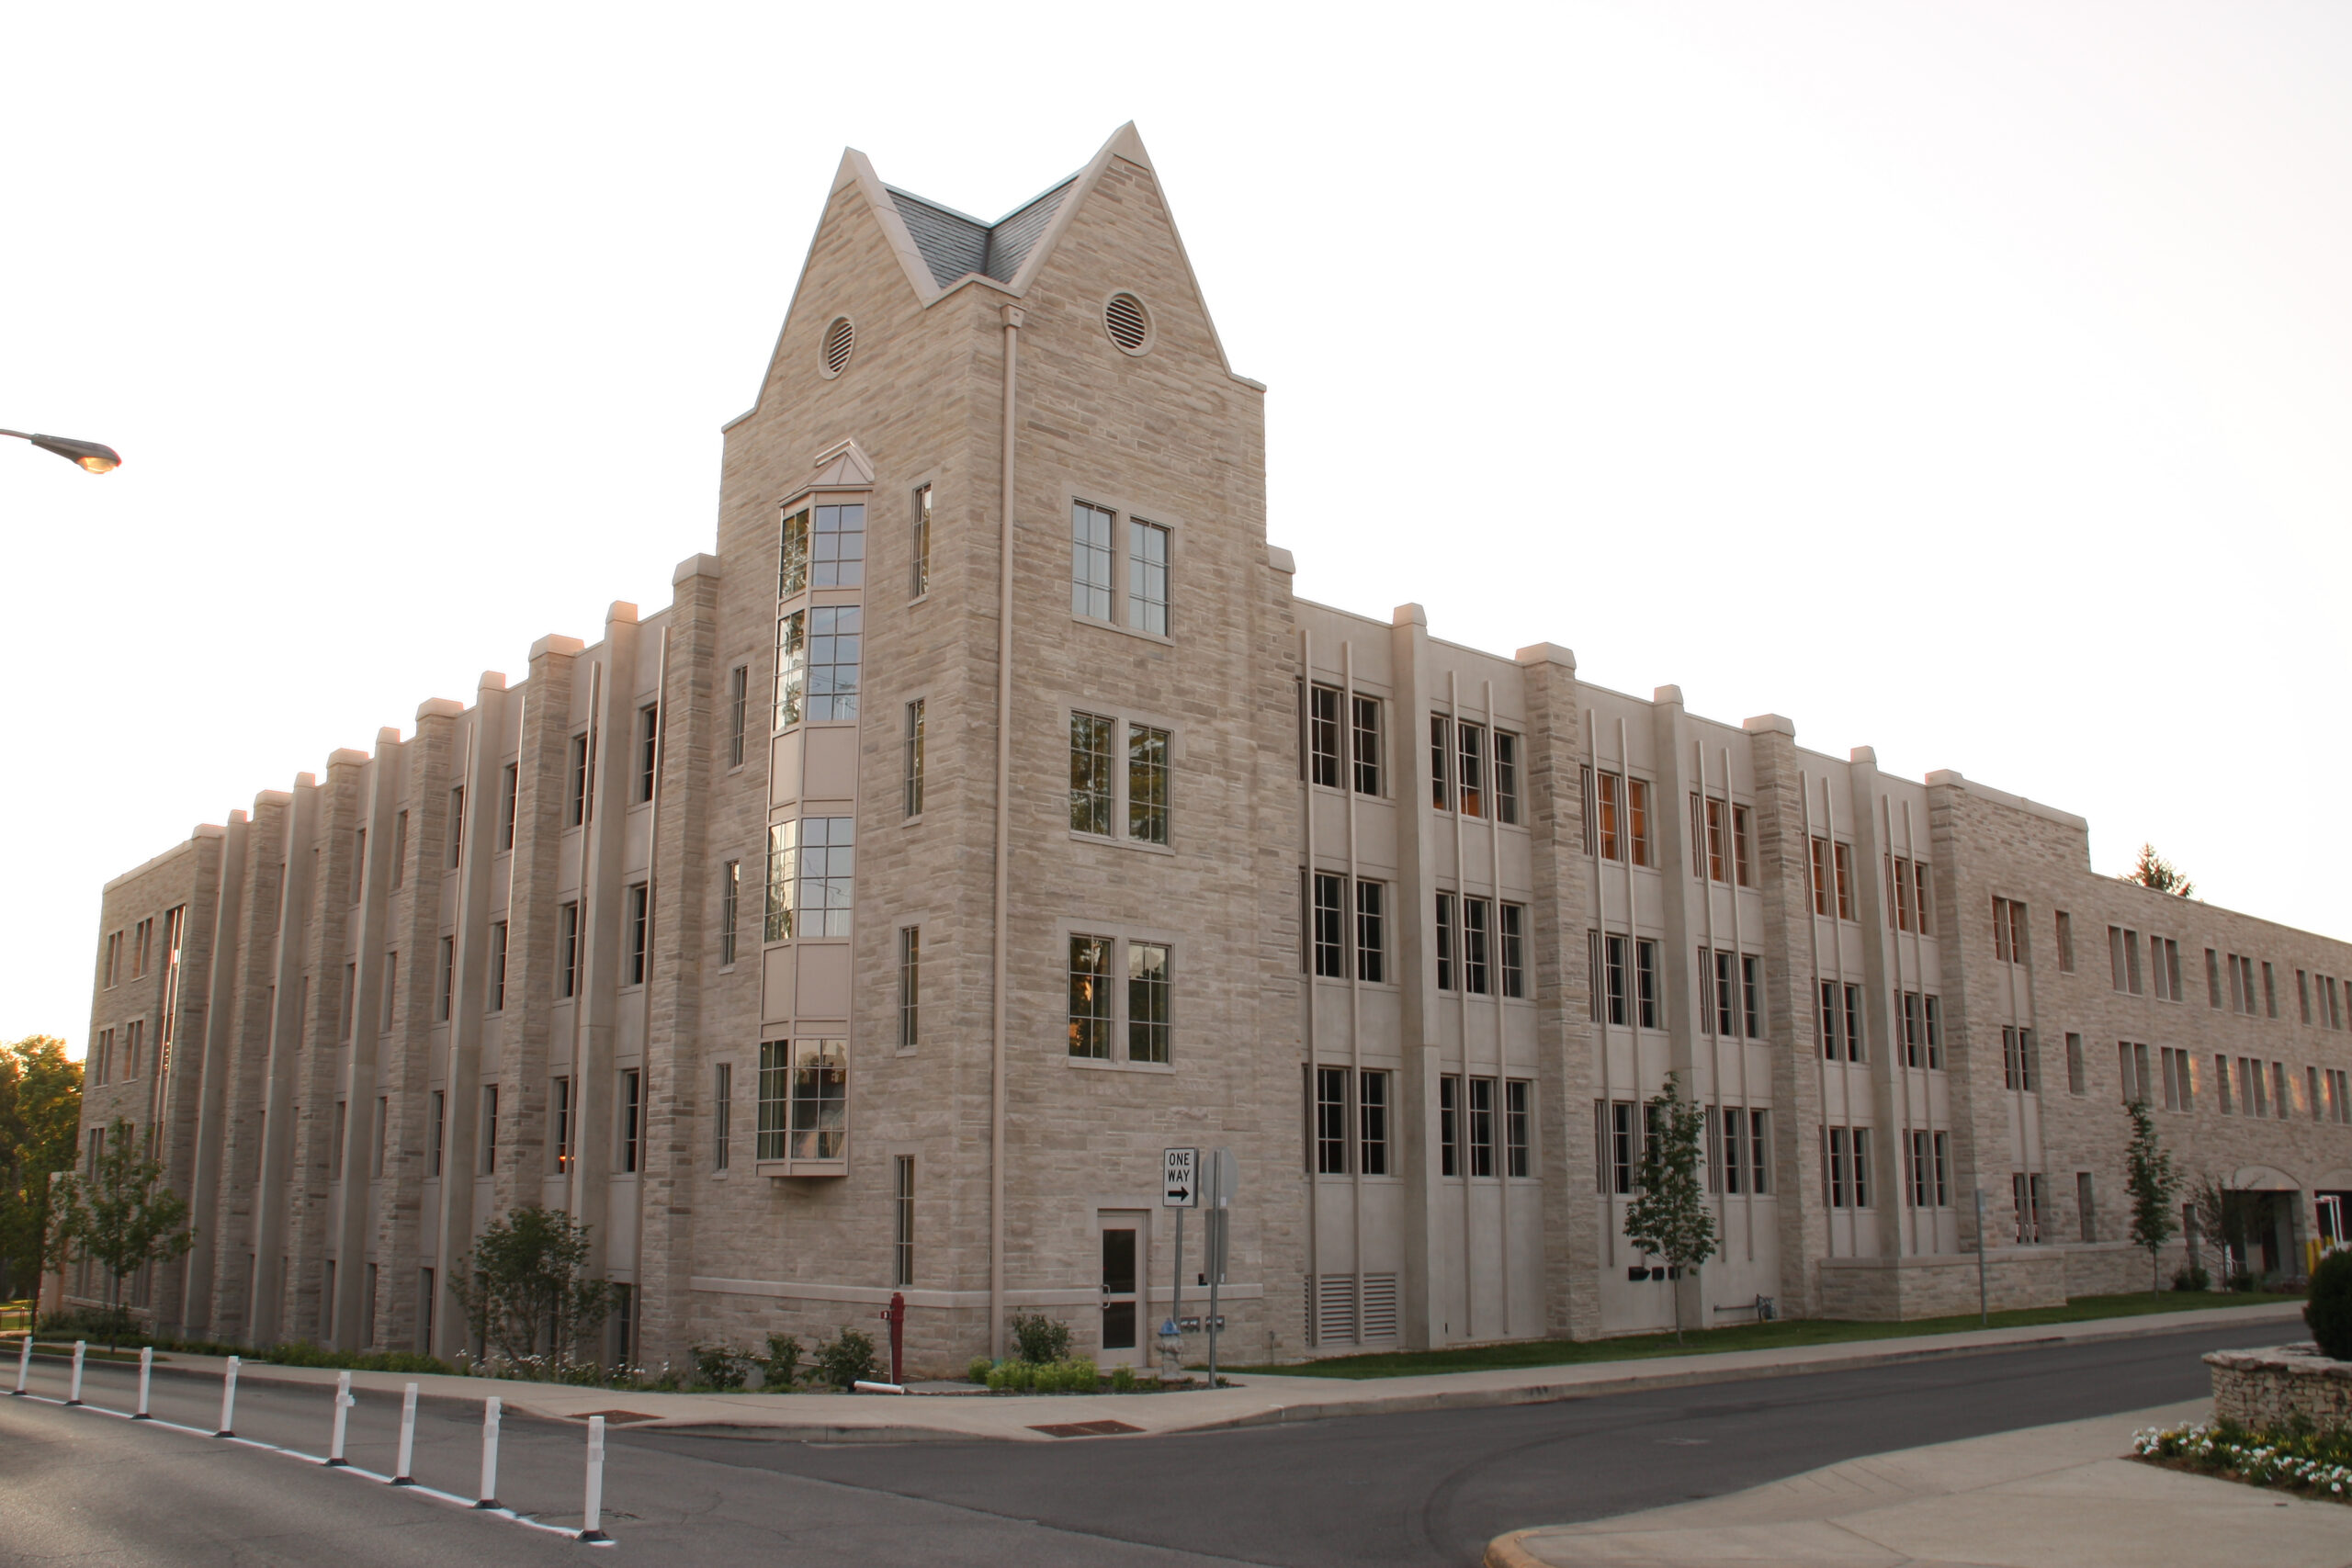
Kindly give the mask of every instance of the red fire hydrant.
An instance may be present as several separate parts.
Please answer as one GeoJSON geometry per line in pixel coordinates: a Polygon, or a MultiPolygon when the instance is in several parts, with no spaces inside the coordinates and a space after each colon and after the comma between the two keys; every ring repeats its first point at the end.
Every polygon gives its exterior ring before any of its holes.
{"type": "Polygon", "coordinates": [[[903,1342],[906,1307],[903,1292],[894,1292],[887,1310],[878,1315],[888,1324],[891,1382],[895,1383],[903,1383],[903,1342]]]}

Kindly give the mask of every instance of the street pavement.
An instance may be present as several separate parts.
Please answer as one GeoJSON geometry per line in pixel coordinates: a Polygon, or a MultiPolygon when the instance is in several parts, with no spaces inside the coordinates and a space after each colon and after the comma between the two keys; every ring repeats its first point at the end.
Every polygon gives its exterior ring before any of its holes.
{"type": "MultiPolygon", "coordinates": [[[[2279,1337],[2243,1319],[2139,1337],[2027,1347],[1970,1356],[1476,1409],[1432,1409],[1176,1434],[1049,1440],[809,1441],[777,1433],[610,1429],[604,1523],[628,1556],[648,1562],[1105,1563],[1453,1564],[1477,1563],[1489,1539],[1526,1527],[1594,1519],[1739,1491],[1867,1455],[2200,1398],[2208,1388],[2202,1351],[2279,1337]]],[[[522,1562],[583,1549],[540,1529],[260,1450],[28,1399],[0,1401],[0,1562],[84,1557],[93,1562],[405,1563],[451,1552],[522,1562]]],[[[578,1526],[584,1447],[581,1424],[509,1416],[503,1433],[499,1500],[548,1527],[578,1526]]],[[[326,1451],[332,1383],[248,1382],[238,1393],[238,1433],[314,1457],[326,1451]]],[[[421,1404],[415,1476],[424,1486],[470,1499],[480,1467],[480,1400],[429,1399],[421,1404]]],[[[356,1470],[389,1475],[397,1437],[399,1393],[365,1388],[351,1414],[348,1452],[356,1470]]],[[[218,1380],[157,1371],[152,1404],[157,1417],[208,1432],[218,1421],[218,1380]]],[[[84,1395],[94,1407],[130,1408],[136,1368],[93,1364],[84,1395]]],[[[37,1361],[33,1392],[62,1398],[65,1369],[37,1361]]],[[[630,1415],[631,1396],[611,1394],[605,1407],[630,1415]]]]}

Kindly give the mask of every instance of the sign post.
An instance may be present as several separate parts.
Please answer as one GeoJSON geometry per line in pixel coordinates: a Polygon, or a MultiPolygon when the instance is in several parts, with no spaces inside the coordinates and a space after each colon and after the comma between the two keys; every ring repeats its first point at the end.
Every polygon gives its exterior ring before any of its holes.
{"type": "Polygon", "coordinates": [[[1206,1271],[1210,1292],[1208,1323],[1208,1387],[1213,1390],[1217,1387],[1216,1360],[1220,1290],[1227,1265],[1230,1208],[1238,1187],[1238,1163],[1230,1149],[1217,1149],[1209,1156],[1204,1183],[1207,1197],[1206,1231],[1206,1271]]]}
{"type": "Polygon", "coordinates": [[[1159,1330],[1163,1354],[1163,1373],[1181,1370],[1182,1278],[1182,1274],[1184,1211],[1200,1204],[1199,1152],[1198,1148],[1170,1148],[1163,1151],[1163,1207],[1175,1209],[1174,1261],[1170,1314],[1159,1330]]]}

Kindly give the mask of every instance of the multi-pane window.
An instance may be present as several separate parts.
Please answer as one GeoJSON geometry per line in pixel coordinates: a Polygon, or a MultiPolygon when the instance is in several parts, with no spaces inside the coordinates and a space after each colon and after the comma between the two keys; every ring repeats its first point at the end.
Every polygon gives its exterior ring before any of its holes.
{"type": "Polygon", "coordinates": [[[1734,882],[1742,886],[1752,885],[1750,808],[1713,796],[1703,797],[1695,790],[1690,795],[1691,833],[1694,848],[1693,874],[1716,882],[1734,882]]]}
{"type": "Polygon", "coordinates": [[[1871,1128],[1833,1126],[1824,1129],[1825,1158],[1825,1186],[1829,1207],[1863,1209],[1872,1206],[1871,1185],[1871,1128]]]}
{"type": "MultiPolygon", "coordinates": [[[[508,763],[503,769],[501,819],[499,849],[509,852],[514,847],[519,791],[519,763],[508,763]]],[[[405,813],[401,813],[396,823],[394,842],[395,868],[393,874],[394,885],[398,886],[400,879],[397,862],[404,848],[405,835],[405,813]]]]}
{"type": "Polygon", "coordinates": [[[139,1077],[143,1031],[143,1021],[133,1021],[124,1027],[124,1079],[134,1079],[139,1077]]]}
{"type": "Polygon", "coordinates": [[[1486,995],[1491,991],[1490,931],[1492,903],[1487,898],[1464,897],[1461,900],[1463,989],[1472,994],[1486,995]]]}
{"type": "Polygon", "coordinates": [[[2022,902],[1996,896],[1993,899],[1994,937],[1995,955],[1997,962],[2027,964],[2027,908],[2022,902]]]}
{"type": "Polygon", "coordinates": [[[441,1176],[445,1145],[446,1090],[432,1090],[428,1096],[428,1125],[427,1176],[437,1179],[441,1176]]]}
{"type": "Polygon", "coordinates": [[[1887,919],[1890,925],[1901,931],[1917,931],[1921,935],[1933,934],[1930,911],[1929,868],[1927,862],[1889,854],[1884,857],[1887,888],[1887,919]]]}
{"type": "Polygon", "coordinates": [[[2152,936],[2149,940],[2149,955],[2153,994],[2157,999],[2177,1002],[2185,1000],[2181,979],[2178,945],[2176,940],[2152,936]]]}
{"type": "Polygon", "coordinates": [[[1451,893],[1440,892],[1435,895],[1435,941],[1436,988],[1442,992],[1456,989],[1456,896],[1451,893]]]}
{"type": "Polygon", "coordinates": [[[1315,1068],[1315,1144],[1317,1174],[1346,1175],[1348,1144],[1347,1069],[1336,1066],[1315,1068]]]}
{"type": "Polygon", "coordinates": [[[2208,947],[2205,952],[2209,995],[2209,1007],[2218,1010],[2222,1006],[2220,956],[2216,950],[2208,947]]]}
{"type": "Polygon", "coordinates": [[[837,1038],[764,1041],[760,1047],[757,1158],[837,1163],[846,1156],[846,1043],[837,1038]]]}
{"type": "Polygon", "coordinates": [[[2148,1048],[2143,1043],[2118,1042],[2118,1055],[2121,1098],[2126,1104],[2150,1102],[2151,1095],[2148,1048]]]}
{"type": "Polygon", "coordinates": [[[367,863],[366,848],[367,842],[367,829],[358,829],[353,833],[354,844],[353,871],[350,886],[350,902],[356,906],[363,898],[367,863]]]}
{"type": "Polygon", "coordinates": [[[2352,1124],[2352,1076],[2341,1069],[2324,1069],[2324,1076],[2328,1106],[2327,1120],[2337,1124],[2352,1124]]]}
{"type": "Polygon", "coordinates": [[[1812,885],[1815,915],[1826,917],[1832,913],[1833,900],[1836,917],[1843,921],[1854,919],[1854,913],[1850,845],[1818,836],[1812,839],[1811,851],[1812,885]]]}
{"type": "Polygon", "coordinates": [[[1106,622],[1112,618],[1114,513],[1079,501],[1072,508],[1072,614],[1106,622]]]}
{"type": "Polygon", "coordinates": [[[1440,1173],[1442,1177],[1458,1176],[1461,1170],[1461,1079],[1455,1075],[1442,1075],[1439,1081],[1440,1173]]]}
{"type": "Polygon", "coordinates": [[[479,1174],[492,1175],[496,1173],[499,1122],[499,1085],[491,1083],[481,1086],[479,1113],[479,1174]]]}
{"type": "Polygon", "coordinates": [[[2187,1112],[2194,1110],[2193,1088],[2190,1054],[2183,1048],[2164,1047],[2161,1054],[2165,1110],[2187,1112]]]}
{"type": "Polygon", "coordinates": [[[617,1111],[618,1115],[619,1167],[624,1174],[639,1171],[642,1142],[642,1075],[639,1069],[624,1069],[618,1075],[617,1111]]]}
{"type": "Polygon", "coordinates": [[[856,605],[816,606],[808,611],[806,718],[811,721],[851,720],[857,716],[862,652],[862,609],[856,605]]]}
{"type": "Polygon", "coordinates": [[[643,985],[647,975],[650,915],[650,888],[647,883],[636,883],[628,886],[625,904],[625,937],[624,986],[643,985]]]}
{"type": "Polygon", "coordinates": [[[1496,1113],[1495,1100],[1496,1079],[1476,1076],[1467,1081],[1470,1174],[1474,1177],[1492,1177],[1496,1172],[1496,1113]]]}
{"type": "Polygon", "coordinates": [[[447,867],[456,869],[461,862],[465,823],[466,791],[462,785],[450,790],[447,867]]]}
{"type": "Polygon", "coordinates": [[[807,681],[808,638],[807,611],[796,610],[778,617],[775,656],[774,728],[779,731],[801,722],[805,716],[807,681]]]}
{"type": "Polygon", "coordinates": [[[1458,763],[1456,775],[1458,810],[1464,817],[1484,817],[1487,813],[1486,789],[1485,726],[1468,723],[1455,723],[1454,728],[1458,763]]]}
{"type": "MultiPolygon", "coordinates": [[[[2109,930],[2110,952],[2111,988],[2119,993],[2139,994],[2143,988],[2137,931],[2109,925],[2109,930]]],[[[2000,931],[1996,922],[1996,941],[2000,931]]],[[[1999,903],[1996,899],[1996,916],[1999,903]]]]}
{"type": "Polygon", "coordinates": [[[2016,1238],[2018,1245],[2039,1245],[2043,1239],[2043,1217],[2046,1207],[2045,1178],[2040,1173],[2017,1172],[2012,1174],[2013,1201],[2017,1223],[2016,1238]]]}
{"type": "Polygon", "coordinates": [[[1916,1130],[1909,1134],[1909,1185],[1912,1208],[1939,1208],[1950,1206],[1950,1192],[1948,1133],[1916,1130]]]}
{"type": "Polygon", "coordinates": [[[1502,903],[1498,906],[1498,930],[1500,994],[1507,998],[1518,998],[1525,997],[1525,906],[1512,903],[1502,903]]]}
{"type": "Polygon", "coordinates": [[[123,953],[123,932],[119,931],[107,935],[104,942],[102,965],[102,987],[110,989],[119,983],[123,953]]]}
{"type": "Polygon", "coordinates": [[[860,587],[863,582],[865,504],[861,503],[823,504],[814,508],[813,527],[809,537],[808,585],[815,589],[860,587]]]}
{"type": "Polygon", "coordinates": [[[1358,1168],[1363,1175],[1387,1175],[1388,1171],[1390,1074],[1384,1070],[1367,1070],[1358,1074],[1358,1168]]]}
{"type": "Polygon", "coordinates": [[[1164,637],[1170,630],[1169,572],[1169,530],[1162,526],[1130,519],[1128,534],[1128,624],[1136,629],[1164,637]]]}
{"type": "Polygon", "coordinates": [[[905,705],[902,729],[902,811],[906,818],[922,816],[924,807],[924,739],[925,699],[917,699],[905,705]]]}
{"type": "Polygon", "coordinates": [[[584,731],[571,737],[568,768],[568,802],[567,827],[582,827],[587,819],[591,794],[590,745],[588,734],[584,731]]]}
{"type": "Polygon", "coordinates": [[[1112,749],[1115,720],[1103,716],[1073,712],[1069,725],[1069,775],[1070,827],[1073,831],[1108,836],[1112,831],[1113,811],[1112,749]]]}
{"type": "Polygon", "coordinates": [[[1307,737],[1310,783],[1335,789],[1340,786],[1341,762],[1340,711],[1343,694],[1338,687],[1314,682],[1307,687],[1307,737]]]}
{"type": "Polygon", "coordinates": [[[1760,957],[1730,951],[1702,948],[1698,950],[1698,972],[1702,981],[1702,1026],[1712,1024],[1709,1032],[1725,1038],[1762,1038],[1763,1027],[1760,957]]]}
{"type": "Polygon", "coordinates": [[[577,901],[567,901],[560,906],[558,913],[557,994],[559,998],[570,998],[577,995],[580,968],[581,947],[579,924],[580,906],[577,901]]]}
{"type": "MultiPolygon", "coordinates": [[[[492,922],[490,947],[490,1012],[503,1011],[506,989],[508,935],[509,923],[504,920],[492,922]]],[[[387,972],[388,980],[387,1020],[389,1023],[390,989],[389,982],[396,955],[388,960],[387,972]]]]}
{"type": "Polygon", "coordinates": [[[1605,772],[1596,774],[1594,800],[1599,827],[1598,852],[1601,858],[1646,867],[1654,864],[1649,827],[1649,785],[1646,780],[1605,772]]]}
{"type": "Polygon", "coordinates": [[[1826,1060],[1865,1061],[1865,1038],[1862,1026],[1861,987],[1858,984],[1820,981],[1820,1032],[1826,1060]]]}
{"type": "Polygon", "coordinates": [[[1451,798],[1450,778],[1451,774],[1451,734],[1449,722],[1443,716],[1432,714],[1430,718],[1430,751],[1431,776],[1431,802],[1433,808],[1442,811],[1448,809],[1451,798]]]}
{"type": "Polygon", "coordinates": [[[1531,1100],[1532,1086],[1527,1079],[1506,1080],[1504,1104],[1506,1174],[1513,1178],[1526,1178],[1531,1174],[1532,1128],[1531,1100]]]}
{"type": "Polygon", "coordinates": [[[2236,1114],[2236,1102],[2233,1097],[2230,1061],[2225,1055],[2217,1054],[2212,1057],[2214,1069],[2212,1080],[2217,1093],[2219,1112],[2224,1116],[2236,1114]]]}
{"type": "Polygon", "coordinates": [[[1345,878],[1339,874],[1317,873],[1313,876],[1313,908],[1312,937],[1314,974],[1319,977],[1346,977],[1345,878]]]}
{"type": "Polygon", "coordinates": [[[1359,879],[1355,886],[1357,978],[1367,983],[1381,983],[1385,976],[1385,884],[1359,879]]]}
{"type": "Polygon", "coordinates": [[[739,664],[731,668],[729,677],[729,764],[730,768],[741,766],[745,760],[746,732],[750,666],[739,664]]]}
{"type": "Polygon", "coordinates": [[[729,1168],[731,1152],[732,1088],[732,1063],[721,1062],[715,1068],[712,1129],[713,1145],[712,1149],[713,1169],[724,1171],[729,1168]]]}
{"type": "Polygon", "coordinates": [[[1128,969],[1127,1008],[1128,1060],[1167,1066],[1170,1061],[1172,997],[1168,948],[1162,944],[1131,941],[1127,945],[1128,969]]]}
{"type": "Polygon", "coordinates": [[[2005,1088],[2014,1091],[2031,1093],[2039,1091],[2038,1055],[2031,1030],[2023,1027],[2005,1026],[2002,1032],[2004,1057],[2005,1088]]]}
{"type": "Polygon", "coordinates": [[[1169,730],[1138,724],[1128,725],[1128,837],[1133,840],[1165,845],[1169,836],[1169,730]]]}
{"type": "Polygon", "coordinates": [[[1596,931],[1590,933],[1590,987],[1593,1021],[1650,1029],[1659,1028],[1658,1010],[1661,984],[1657,942],[1596,931]]]}
{"type": "Polygon", "coordinates": [[[777,597],[781,602],[805,592],[808,585],[808,509],[805,508],[783,517],[780,529],[777,597]]]}
{"type": "Polygon", "coordinates": [[[1114,999],[1111,993],[1110,966],[1114,940],[1102,936],[1074,934],[1069,938],[1068,983],[1068,1051],[1072,1057],[1109,1060],[1114,999]]]}
{"type": "Polygon", "coordinates": [[[732,965],[736,961],[737,953],[741,883],[741,860],[728,860],[723,865],[720,879],[721,900],[719,924],[721,967],[732,965]]]}
{"type": "Polygon", "coordinates": [[[798,938],[848,937],[853,903],[854,825],[854,818],[808,818],[770,826],[766,903],[766,940],[772,942],[798,938]]]}
{"type": "Polygon", "coordinates": [[[907,1287],[914,1284],[915,1156],[904,1154],[895,1157],[893,1215],[893,1286],[907,1287]]]}
{"type": "Polygon", "coordinates": [[[1382,747],[1381,704],[1379,698],[1356,694],[1351,702],[1351,750],[1354,791],[1360,794],[1375,796],[1382,795],[1382,747]]]}
{"type": "Polygon", "coordinates": [[[931,549],[933,512],[933,486],[927,484],[915,491],[911,540],[910,598],[922,598],[928,591],[930,581],[931,549]]]}
{"type": "Polygon", "coordinates": [[[921,933],[919,926],[901,927],[899,935],[899,1047],[903,1050],[913,1050],[920,1043],[921,971],[921,933]]]}
{"type": "Polygon", "coordinates": [[[2054,931],[2059,965],[2063,973],[2074,973],[2075,964],[2070,914],[2066,911],[2055,911],[2054,931]]]}
{"type": "Polygon", "coordinates": [[[153,943],[154,918],[151,917],[136,923],[134,930],[132,966],[131,974],[133,978],[144,976],[148,969],[153,943]]]}
{"type": "Polygon", "coordinates": [[[1516,825],[1520,822],[1520,738],[1517,734],[1498,728],[1493,735],[1494,785],[1496,819],[1504,824],[1516,825]]]}
{"type": "Polygon", "coordinates": [[[1604,1195],[1628,1195],[1634,1192],[1639,1155],[1636,1134],[1635,1106],[1631,1100],[1595,1100],[1596,1190],[1604,1195]]]}
{"type": "Polygon", "coordinates": [[[657,781],[660,727],[658,704],[648,704],[639,709],[638,716],[636,787],[634,796],[636,803],[646,803],[653,800],[657,781]]]}
{"type": "Polygon", "coordinates": [[[438,968],[435,991],[435,1018],[437,1021],[447,1021],[450,1018],[454,988],[456,940],[453,935],[440,938],[438,968]]]}

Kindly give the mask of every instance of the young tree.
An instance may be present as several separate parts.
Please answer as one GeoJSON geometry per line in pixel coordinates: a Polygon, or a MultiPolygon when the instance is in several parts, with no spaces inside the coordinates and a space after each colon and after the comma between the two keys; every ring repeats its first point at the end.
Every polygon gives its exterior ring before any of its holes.
{"type": "Polygon", "coordinates": [[[137,1129],[126,1119],[118,1117],[104,1131],[93,1170],[66,1176],[55,1184],[62,1213],[59,1222],[59,1241],[99,1263],[109,1277],[109,1312],[118,1334],[124,1318],[121,1298],[123,1280],[150,1263],[173,1260],[186,1254],[195,1243],[184,1199],[164,1182],[163,1166],[140,1149],[137,1129]]]}
{"type": "Polygon", "coordinates": [[[0,1047],[0,1299],[35,1292],[58,1217],[51,1201],[51,1175],[73,1167],[80,1117],[83,1066],[66,1058],[63,1040],[35,1034],[0,1047]]]}
{"type": "Polygon", "coordinates": [[[2222,1178],[2210,1171],[2200,1174],[2187,1185],[2187,1194],[2199,1235],[2221,1241],[2224,1255],[2219,1273],[2224,1289],[2238,1271],[2249,1271],[2247,1218],[2245,1205],[2232,1202],[2233,1191],[2222,1178]]]}
{"type": "Polygon", "coordinates": [[[2151,843],[2143,843],[2133,870],[2124,878],[2160,892],[2171,893],[2183,898],[2193,898],[2196,886],[2173,863],[2157,854],[2151,843]]]}
{"type": "MultiPolygon", "coordinates": [[[[1694,1270],[1716,1252],[1714,1219],[1706,1208],[1699,1174],[1705,1108],[1679,1097],[1678,1076],[1669,1072],[1662,1092],[1647,1102],[1638,1193],[1626,1211],[1624,1236],[1645,1254],[1663,1258],[1676,1270],[1694,1270]]],[[[1683,1328],[1677,1292],[1676,1335],[1680,1343],[1683,1328]]]]}
{"type": "Polygon", "coordinates": [[[2126,1107],[2132,1129],[2126,1153],[2127,1166],[2126,1187],[2132,1201],[2131,1239],[2150,1252],[2153,1292],[2161,1289],[2158,1258],[2161,1248],[2179,1229],[2175,1205],[2185,1181],[2169,1153],[2160,1144],[2145,1098],[2132,1100],[2126,1107]]]}
{"type": "Polygon", "coordinates": [[[561,1210],[526,1205],[487,1225],[470,1253],[460,1260],[451,1285],[476,1335],[513,1361],[538,1353],[543,1344],[558,1370],[569,1364],[580,1341],[601,1327],[611,1307],[612,1289],[608,1281],[583,1277],[590,1251],[589,1229],[561,1210]]]}

